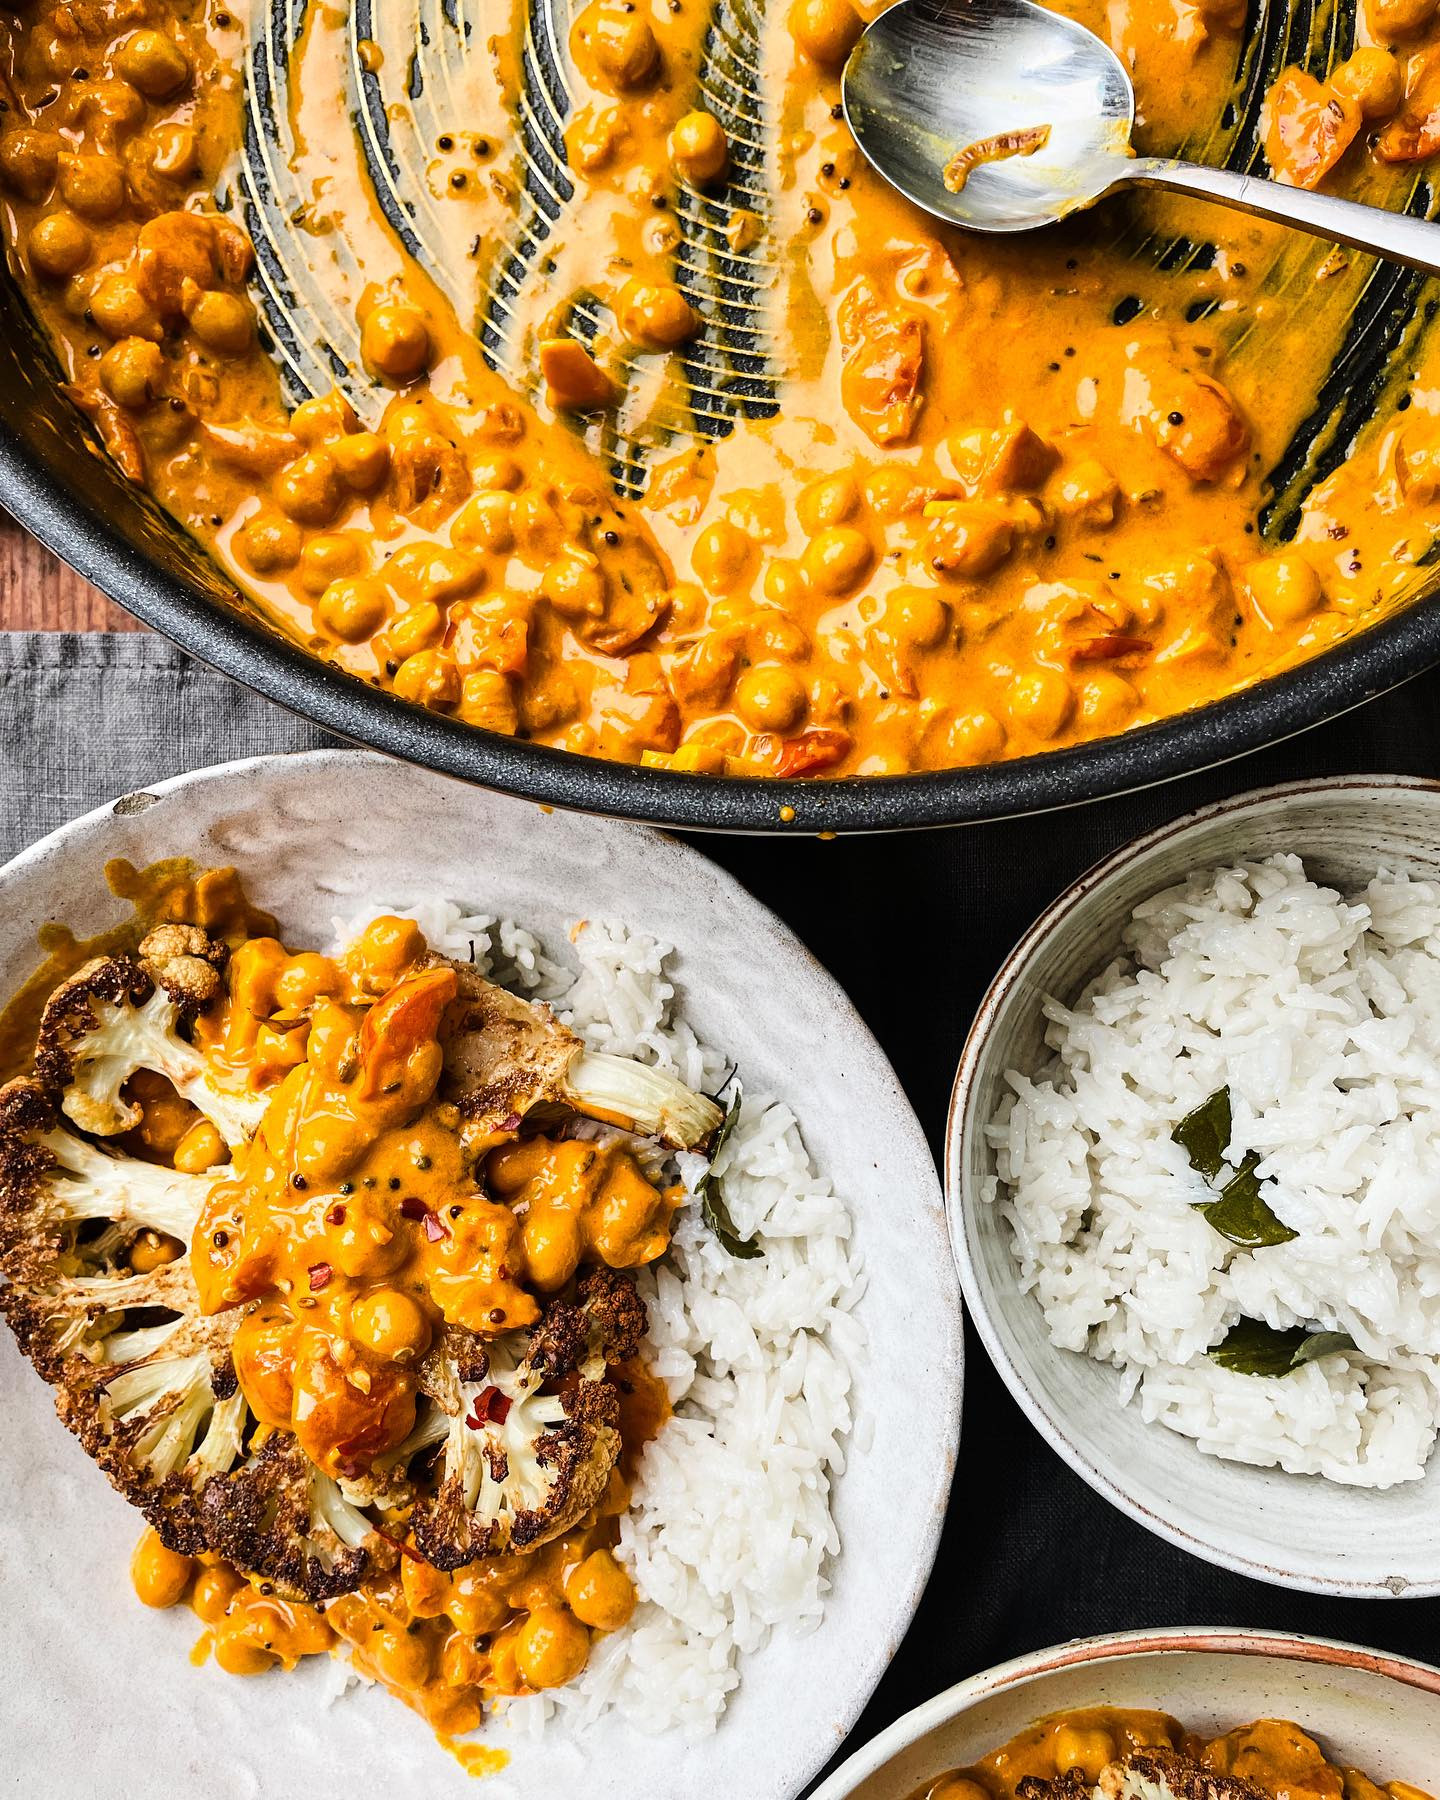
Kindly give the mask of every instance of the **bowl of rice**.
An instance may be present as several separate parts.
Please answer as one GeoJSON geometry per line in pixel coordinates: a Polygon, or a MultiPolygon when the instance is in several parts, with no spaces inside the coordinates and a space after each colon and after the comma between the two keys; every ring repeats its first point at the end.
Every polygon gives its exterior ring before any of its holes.
{"type": "Polygon", "coordinates": [[[952,1241],[976,1326],[1009,1389],[1050,1444],[1094,1488],[1150,1530],[1211,1562],[1272,1583],[1349,1597],[1440,1594],[1440,947],[1440,784],[1388,775],[1301,782],[1236,797],[1160,828],[1100,862],[1048,908],[1011,953],[979,1008],[957,1072],[947,1135],[947,1197],[952,1241]]]}

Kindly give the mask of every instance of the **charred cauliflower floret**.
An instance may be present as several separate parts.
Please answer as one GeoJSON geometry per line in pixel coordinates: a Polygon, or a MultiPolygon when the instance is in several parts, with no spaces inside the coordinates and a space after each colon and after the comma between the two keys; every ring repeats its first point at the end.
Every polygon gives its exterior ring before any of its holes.
{"type": "Polygon", "coordinates": [[[141,1110],[121,1097],[124,1084],[142,1068],[160,1074],[214,1123],[228,1144],[238,1147],[253,1133],[266,1106],[265,1096],[224,1089],[199,1051],[181,1035],[181,1027],[219,994],[218,951],[195,927],[167,926],[152,932],[142,944],[140,957],[100,957],[86,964],[53,992],[43,1012],[36,1052],[36,1072],[43,1086],[60,1094],[62,1111],[81,1129],[98,1136],[114,1136],[138,1124],[141,1110]]]}
{"type": "Polygon", "coordinates": [[[412,1523],[416,1548],[439,1569],[454,1569],[481,1557],[533,1548],[571,1529],[601,1499],[620,1451],[619,1395],[605,1378],[607,1362],[632,1353],[647,1327],[644,1306],[627,1277],[602,1269],[585,1278],[574,1302],[556,1302],[525,1341],[517,1333],[489,1345],[485,1368],[456,1369],[451,1356],[442,1356],[440,1369],[425,1372],[433,1407],[404,1450],[411,1457],[432,1444],[444,1444],[437,1489],[415,1507],[412,1523]],[[546,1392],[546,1385],[566,1378],[563,1393],[546,1392]]]}
{"type": "Polygon", "coordinates": [[[6,1277],[0,1304],[23,1351],[57,1391],[57,1412],[118,1489],[144,1512],[170,1547],[194,1551],[204,1547],[196,1505],[207,1482],[239,1462],[248,1413],[235,1381],[229,1346],[239,1317],[203,1318],[187,1254],[140,1274],[125,1267],[126,1248],[143,1227],[187,1242],[209,1189],[209,1180],[107,1154],[58,1127],[50,1099],[37,1081],[23,1078],[0,1089],[0,1269],[6,1277]]]}
{"type": "Polygon", "coordinates": [[[206,1487],[199,1507],[208,1545],[235,1566],[271,1578],[287,1596],[319,1604],[356,1588],[366,1572],[375,1528],[344,1496],[336,1482],[319,1470],[287,1434],[274,1433],[242,1467],[206,1487]]]}
{"type": "Polygon", "coordinates": [[[666,1072],[625,1058],[592,1051],[543,1004],[527,1002],[484,978],[474,967],[432,955],[428,965],[454,968],[460,985],[442,1020],[440,1037],[445,1057],[444,1090],[481,1129],[512,1130],[536,1108],[581,1113],[657,1138],[674,1149],[698,1149],[708,1141],[722,1122],[722,1109],[666,1072]]]}
{"type": "Polygon", "coordinates": [[[1244,1778],[1209,1772],[1187,1758],[1167,1749],[1139,1749],[1106,1766],[1094,1781],[1078,1770],[1069,1771],[1054,1779],[1024,1777],[1017,1786],[1018,1800],[1268,1800],[1263,1791],[1244,1778]]]}

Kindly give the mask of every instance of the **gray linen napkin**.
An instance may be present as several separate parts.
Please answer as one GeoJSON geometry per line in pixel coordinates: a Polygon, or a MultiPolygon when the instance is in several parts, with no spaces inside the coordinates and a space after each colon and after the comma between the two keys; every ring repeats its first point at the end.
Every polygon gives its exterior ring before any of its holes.
{"type": "Polygon", "coordinates": [[[159,636],[138,633],[81,634],[0,632],[0,863],[60,825],[113,797],[178,774],[250,755],[301,750],[336,742],[321,730],[196,663],[159,636]]]}

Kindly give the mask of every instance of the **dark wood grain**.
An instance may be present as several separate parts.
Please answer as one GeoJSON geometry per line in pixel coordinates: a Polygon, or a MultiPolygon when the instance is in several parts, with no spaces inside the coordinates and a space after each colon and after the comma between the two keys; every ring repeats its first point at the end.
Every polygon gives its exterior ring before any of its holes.
{"type": "Polygon", "coordinates": [[[0,630],[98,631],[143,629],[136,620],[112,603],[11,520],[0,513],[0,630]]]}

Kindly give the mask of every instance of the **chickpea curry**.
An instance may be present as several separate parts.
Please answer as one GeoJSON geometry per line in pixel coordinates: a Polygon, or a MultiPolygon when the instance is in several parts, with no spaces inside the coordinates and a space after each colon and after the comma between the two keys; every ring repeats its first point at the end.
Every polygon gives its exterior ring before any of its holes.
{"type": "Polygon", "coordinates": [[[910,1800],[1085,1800],[1100,1790],[1113,1800],[1223,1800],[1431,1800],[1420,1788],[1400,1779],[1381,1784],[1360,1771],[1330,1761],[1320,1744],[1295,1722],[1264,1718],[1206,1739],[1164,1713],[1101,1706],[1062,1713],[1038,1721],[970,1767],[940,1775],[917,1790],[910,1800]]]}
{"type": "Polygon", "coordinates": [[[161,920],[139,938],[50,970],[43,1008],[23,994],[6,1022],[7,1060],[23,1017],[34,1031],[31,1067],[0,1088],[0,1307],[86,1449],[150,1521],[131,1571],[140,1599],[157,1608],[188,1601],[221,1668],[250,1675],[335,1649],[408,1701],[446,1739],[475,1730],[491,1702],[572,1682],[598,1636],[626,1625],[637,1594],[617,1547],[641,1453],[670,1416],[665,1387],[643,1361],[647,1309],[630,1273],[665,1256],[685,1189],[666,1178],[672,1150],[703,1150],[722,1122],[719,1108],[663,1072],[586,1049],[553,1012],[432,951],[412,920],[378,916],[336,956],[288,948],[226,870],[191,877],[165,864],[161,920]]]}
{"type": "MultiPolygon", "coordinates": [[[[1316,653],[1415,594],[1432,548],[1440,468],[1440,396],[1422,284],[1394,285],[1367,259],[1190,202],[1139,196],[1017,244],[964,238],[920,216],[863,163],[840,115],[839,72],[875,0],[676,0],[494,1],[483,31],[420,28],[410,5],[372,9],[363,38],[352,7],[244,8],[215,0],[42,0],[0,20],[0,214],[12,262],[52,340],[67,384],[112,455],[214,552],[273,626],[360,679],[478,727],[588,754],[711,774],[878,774],[990,761],[1111,734],[1221,696],[1316,653]],[[1352,324],[1385,314],[1381,362],[1356,363],[1352,324]]],[[[1433,0],[1365,0],[1292,68],[1260,68],[1237,0],[1064,0],[1115,44],[1136,77],[1143,147],[1266,158],[1282,181],[1334,184],[1387,206],[1419,205],[1440,132],[1440,39],[1433,0]]]]}

